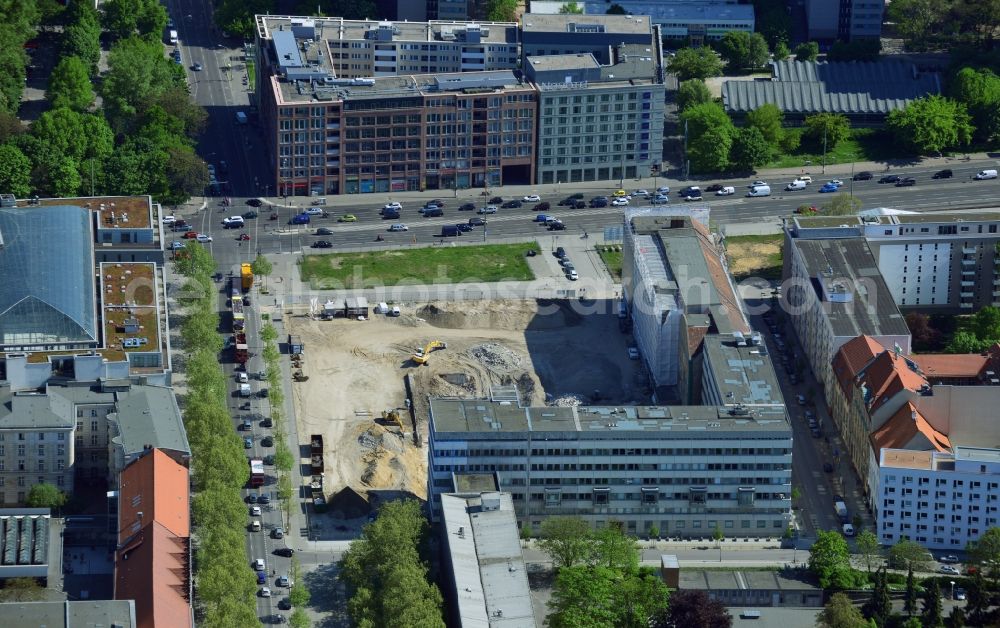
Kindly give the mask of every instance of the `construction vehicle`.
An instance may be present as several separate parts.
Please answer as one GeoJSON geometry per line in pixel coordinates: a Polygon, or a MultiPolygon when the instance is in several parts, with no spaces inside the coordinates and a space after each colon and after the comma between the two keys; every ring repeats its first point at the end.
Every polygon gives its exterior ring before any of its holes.
{"type": "Polygon", "coordinates": [[[295,370],[292,375],[292,379],[297,382],[304,382],[309,380],[309,376],[305,375],[302,370],[295,370]]]}
{"type": "Polygon", "coordinates": [[[399,413],[395,408],[391,410],[383,411],[381,416],[383,424],[394,425],[402,431],[404,429],[400,418],[399,413]]]}
{"type": "Polygon", "coordinates": [[[301,337],[296,335],[288,335],[288,348],[290,354],[300,354],[304,352],[304,346],[302,342],[301,337]]]}
{"type": "Polygon", "coordinates": [[[438,349],[445,349],[447,346],[445,342],[435,340],[430,342],[423,348],[418,348],[412,357],[414,362],[420,365],[426,364],[429,358],[430,353],[438,349]]]}
{"type": "Polygon", "coordinates": [[[324,466],[324,458],[323,453],[324,447],[322,435],[315,434],[311,436],[311,470],[313,475],[323,474],[324,466]]]}
{"type": "Polygon", "coordinates": [[[253,276],[252,267],[250,263],[241,263],[241,284],[243,292],[247,292],[252,288],[254,275],[253,276]]]}
{"type": "Polygon", "coordinates": [[[310,486],[310,494],[315,512],[319,513],[326,512],[327,508],[327,502],[325,498],[324,483],[324,478],[322,474],[312,476],[310,486]]]}

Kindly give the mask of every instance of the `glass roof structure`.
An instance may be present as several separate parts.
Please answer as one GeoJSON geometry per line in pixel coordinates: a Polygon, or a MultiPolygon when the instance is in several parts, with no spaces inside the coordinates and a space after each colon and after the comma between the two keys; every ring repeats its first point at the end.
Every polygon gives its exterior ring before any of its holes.
{"type": "Polygon", "coordinates": [[[98,345],[91,211],[80,207],[58,205],[8,208],[0,208],[0,350],[35,349],[56,349],[98,345]]]}

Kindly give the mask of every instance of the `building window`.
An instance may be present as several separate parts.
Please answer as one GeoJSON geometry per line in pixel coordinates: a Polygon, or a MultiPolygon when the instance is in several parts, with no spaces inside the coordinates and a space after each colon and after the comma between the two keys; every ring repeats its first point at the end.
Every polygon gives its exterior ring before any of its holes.
{"type": "Polygon", "coordinates": [[[592,495],[592,499],[595,506],[601,505],[605,506],[609,504],[610,492],[610,488],[594,488],[592,495]]]}
{"type": "Polygon", "coordinates": [[[744,507],[754,506],[755,489],[751,487],[740,487],[738,490],[738,505],[744,507]]]}
{"type": "Polygon", "coordinates": [[[655,487],[644,487],[641,489],[642,499],[642,505],[655,505],[658,503],[659,493],[659,489],[655,487]]]}
{"type": "Polygon", "coordinates": [[[693,488],[690,488],[688,497],[690,505],[705,505],[707,497],[707,488],[701,487],[697,487],[693,488]]]}

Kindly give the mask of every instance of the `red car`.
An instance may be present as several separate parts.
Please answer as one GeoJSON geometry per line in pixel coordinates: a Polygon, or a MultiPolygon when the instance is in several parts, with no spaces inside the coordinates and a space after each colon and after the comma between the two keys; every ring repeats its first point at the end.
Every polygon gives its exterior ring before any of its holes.
{"type": "Polygon", "coordinates": [[[198,233],[194,231],[187,231],[183,236],[184,239],[194,239],[197,237],[198,233]]]}
{"type": "Polygon", "coordinates": [[[251,238],[249,234],[244,233],[239,236],[238,240],[243,241],[249,241],[251,238]]]}

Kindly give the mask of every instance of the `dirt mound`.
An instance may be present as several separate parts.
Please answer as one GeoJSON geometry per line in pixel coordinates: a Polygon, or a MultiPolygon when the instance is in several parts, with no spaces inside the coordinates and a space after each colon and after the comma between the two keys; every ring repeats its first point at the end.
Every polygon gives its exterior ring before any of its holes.
{"type": "Polygon", "coordinates": [[[469,350],[469,354],[478,361],[492,371],[497,372],[508,373],[513,370],[523,368],[523,360],[521,355],[510,349],[498,343],[492,342],[478,345],[473,347],[469,350]]]}
{"type": "Polygon", "coordinates": [[[541,311],[535,301],[504,301],[471,301],[451,303],[439,302],[425,305],[416,310],[416,316],[432,326],[447,329],[485,329],[522,330],[526,328],[537,329],[556,329],[565,327],[567,323],[563,309],[558,306],[550,306],[541,311]]]}

